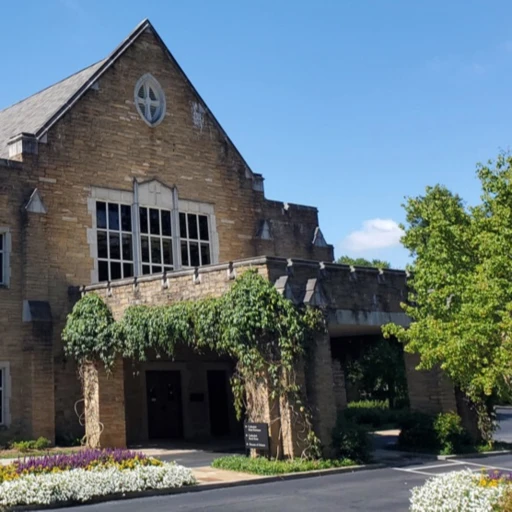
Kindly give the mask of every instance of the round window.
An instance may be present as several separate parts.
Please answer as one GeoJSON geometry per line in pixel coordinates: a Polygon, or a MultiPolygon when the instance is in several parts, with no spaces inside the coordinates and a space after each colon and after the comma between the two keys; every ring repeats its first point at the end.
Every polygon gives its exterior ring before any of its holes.
{"type": "Polygon", "coordinates": [[[147,74],[140,78],[135,87],[135,102],[138,112],[146,123],[152,127],[157,125],[163,120],[165,113],[165,97],[162,88],[156,79],[151,74],[147,74]]]}

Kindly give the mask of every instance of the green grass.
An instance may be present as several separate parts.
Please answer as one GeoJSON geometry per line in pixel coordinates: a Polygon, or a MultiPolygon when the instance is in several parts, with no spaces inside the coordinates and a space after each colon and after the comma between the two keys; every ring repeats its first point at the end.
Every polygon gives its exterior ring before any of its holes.
{"type": "Polygon", "coordinates": [[[337,460],[333,459],[323,460],[306,460],[302,459],[284,460],[269,460],[263,457],[253,458],[242,456],[229,456],[216,459],[211,463],[214,468],[261,475],[276,475],[308,471],[337,468],[355,465],[355,462],[349,459],[345,459],[337,460]]]}

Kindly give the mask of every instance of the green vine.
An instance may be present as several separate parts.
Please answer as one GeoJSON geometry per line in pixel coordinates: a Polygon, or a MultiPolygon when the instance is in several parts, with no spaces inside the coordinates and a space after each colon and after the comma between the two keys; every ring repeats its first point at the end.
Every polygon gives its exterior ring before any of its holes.
{"type": "Polygon", "coordinates": [[[254,271],[246,271],[225,294],[218,298],[207,298],[192,302],[184,302],[163,306],[136,305],[128,307],[122,319],[115,323],[107,306],[98,295],[89,294],[80,299],[69,316],[63,334],[66,352],[80,363],[91,361],[101,361],[109,371],[118,356],[138,361],[144,361],[149,350],[172,357],[178,344],[185,344],[199,351],[207,349],[232,357],[236,362],[236,370],[231,380],[237,416],[240,420],[244,406],[245,382],[266,378],[273,399],[286,397],[293,413],[303,426],[309,456],[317,456],[318,440],[312,430],[311,415],[302,397],[303,391],[295,380],[295,365],[306,353],[309,344],[316,332],[325,328],[324,317],[320,309],[300,308],[281,295],[271,283],[254,271]]]}

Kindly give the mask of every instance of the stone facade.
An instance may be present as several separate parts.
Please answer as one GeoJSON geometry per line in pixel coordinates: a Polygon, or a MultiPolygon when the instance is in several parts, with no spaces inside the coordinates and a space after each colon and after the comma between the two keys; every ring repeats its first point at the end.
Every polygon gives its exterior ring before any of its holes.
{"type": "MultiPolygon", "coordinates": [[[[108,58],[0,113],[0,223],[1,253],[0,316],[1,434],[4,438],[45,436],[52,440],[84,433],[74,409],[81,406],[82,392],[75,365],[65,357],[60,334],[80,286],[104,295],[116,318],[122,315],[127,306],[134,303],[163,304],[223,293],[242,270],[253,266],[291,300],[329,309],[329,335],[334,339],[346,333],[375,333],[387,322],[407,323],[398,305],[405,297],[405,273],[333,265],[333,247],[326,243],[319,227],[317,208],[265,199],[262,176],[251,170],[148,21],[143,21],[108,58]],[[207,243],[182,224],[181,213],[191,217],[200,231],[199,215],[207,219],[207,243]],[[152,219],[145,235],[142,227],[143,209],[161,219],[154,247],[152,219]],[[137,86],[148,73],[161,89],[155,98],[137,86]],[[140,101],[146,101],[147,115],[164,112],[161,99],[165,97],[165,112],[155,124],[140,116],[140,101]],[[167,274],[159,274],[166,244],[174,251],[167,274]],[[168,215],[170,235],[164,238],[164,214],[168,215]],[[190,271],[200,254],[205,266],[190,271]],[[149,253],[153,267],[146,265],[148,271],[158,276],[143,275],[149,253]],[[144,236],[152,248],[145,257],[144,236]],[[101,207],[110,213],[101,220],[101,207]],[[118,212],[111,218],[110,205],[118,212]],[[106,257],[100,254],[106,242],[106,257]],[[130,279],[118,279],[124,272],[130,279]]],[[[187,373],[182,389],[185,416],[184,437],[200,437],[208,431],[209,419],[197,400],[207,392],[205,375],[216,368],[228,371],[232,362],[184,356],[181,361],[150,361],[135,369],[131,363],[119,362],[117,374],[111,380],[98,369],[90,368],[90,386],[85,390],[87,402],[102,429],[102,444],[116,445],[147,440],[145,376],[156,367],[187,373]]],[[[316,426],[327,446],[336,411],[346,399],[333,397],[333,390],[343,390],[333,379],[328,339],[318,340],[318,349],[311,368],[301,377],[313,404],[316,426]]],[[[266,422],[280,410],[283,430],[294,432],[293,419],[286,414],[287,404],[268,404],[266,422]]],[[[291,435],[282,448],[287,455],[300,451],[300,442],[291,435]]]]}
{"type": "MultiPolygon", "coordinates": [[[[262,177],[251,170],[165,46],[150,23],[144,21],[108,59],[81,73],[88,73],[89,80],[68,95],[56,111],[48,111],[43,124],[34,127],[34,135],[23,135],[8,142],[8,157],[0,159],[0,235],[8,230],[9,255],[5,270],[10,278],[0,289],[0,366],[5,363],[4,374],[9,391],[6,437],[35,437],[42,435],[54,439],[56,435],[79,434],[81,430],[73,408],[81,393],[74,365],[64,357],[60,335],[74,299],[67,294],[70,287],[92,284],[98,279],[98,269],[94,208],[97,197],[128,198],[136,186],[149,183],[157,199],[160,189],[174,194],[176,213],[183,204],[187,208],[210,212],[213,263],[267,254],[332,261],[333,249],[318,235],[318,216],[315,208],[267,200],[264,195],[262,177]],[[148,126],[137,112],[134,96],[135,83],[146,73],[151,73],[161,86],[166,98],[166,115],[157,127],[148,126]],[[44,303],[49,319],[23,317],[24,304],[30,313],[30,303],[44,303]],[[45,404],[44,413],[39,412],[41,403],[45,404]]],[[[0,145],[8,123],[12,122],[13,130],[28,123],[15,107],[0,112],[0,145]]],[[[37,104],[39,94],[29,99],[32,118],[37,118],[48,104],[37,104]]],[[[79,79],[79,75],[55,86],[56,93],[79,79]]],[[[195,288],[188,286],[181,295],[193,297],[195,288]]],[[[0,146],[0,156],[7,152],[0,146]]]]}

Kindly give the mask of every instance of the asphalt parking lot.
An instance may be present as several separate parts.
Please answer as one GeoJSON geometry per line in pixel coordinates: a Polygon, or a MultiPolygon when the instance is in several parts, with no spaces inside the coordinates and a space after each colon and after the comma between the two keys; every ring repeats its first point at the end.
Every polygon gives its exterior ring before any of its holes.
{"type": "MultiPolygon", "coordinates": [[[[368,511],[391,512],[406,512],[409,507],[410,490],[414,487],[421,485],[430,477],[452,471],[466,469],[476,472],[489,469],[512,470],[512,454],[484,457],[474,457],[445,461],[431,460],[415,461],[385,468],[358,472],[285,481],[166,496],[105,503],[70,508],[74,511],[103,512],[137,512],[146,508],[154,512],[181,511],[262,512],[332,511],[361,512],[368,511]]],[[[222,453],[193,452],[174,457],[178,462],[193,467],[204,465],[222,453]]],[[[498,411],[501,427],[496,436],[499,440],[512,441],[512,408],[500,408],[498,411]]]]}

